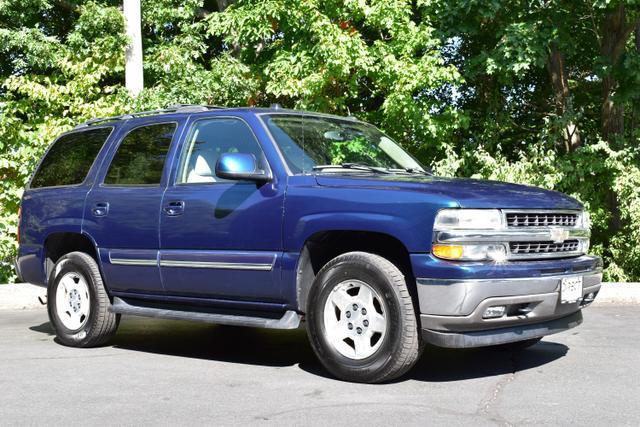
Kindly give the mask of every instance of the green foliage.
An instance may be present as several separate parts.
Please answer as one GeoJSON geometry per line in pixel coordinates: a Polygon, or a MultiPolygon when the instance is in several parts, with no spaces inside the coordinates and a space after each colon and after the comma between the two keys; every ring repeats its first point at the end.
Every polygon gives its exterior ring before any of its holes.
{"type": "Polygon", "coordinates": [[[636,147],[615,151],[603,140],[595,144],[581,148],[569,155],[560,156],[555,151],[535,146],[518,153],[517,160],[512,161],[498,153],[490,154],[482,148],[462,152],[462,156],[444,160],[436,164],[436,171],[446,175],[457,175],[533,185],[566,193],[581,201],[591,214],[592,228],[592,253],[605,257],[605,279],[612,281],[637,281],[640,275],[640,152],[636,147]],[[614,212],[609,208],[611,193],[610,189],[618,200],[617,208],[614,212]]]}
{"type": "Polygon", "coordinates": [[[332,143],[330,147],[331,157],[331,164],[339,165],[345,163],[363,163],[365,164],[378,163],[375,161],[381,150],[374,148],[369,141],[364,137],[355,137],[348,140],[342,141],[336,141],[332,143]]]}
{"type": "MultiPolygon", "coordinates": [[[[279,102],[282,106],[353,115],[378,125],[438,173],[453,176],[469,176],[531,184],[572,194],[585,204],[593,217],[593,252],[604,256],[608,280],[640,280],[640,156],[638,149],[640,118],[640,55],[630,32],[618,61],[603,56],[601,47],[609,14],[624,3],[627,25],[639,17],[636,1],[530,2],[519,0],[238,0],[221,13],[215,0],[143,0],[142,24],[146,89],[133,100],[124,88],[124,24],[120,2],[104,0],[66,2],[0,0],[0,282],[14,280],[10,262],[14,255],[18,205],[26,182],[50,141],[82,120],[179,103],[200,103],[245,106],[279,102]],[[610,75],[616,80],[612,100],[625,108],[625,132],[605,143],[601,134],[602,83],[610,75]],[[567,84],[561,109],[550,79],[549,53],[561,52],[567,84]],[[563,130],[575,125],[580,129],[581,147],[566,153],[563,130]]],[[[367,148],[357,138],[335,146],[334,161],[367,155],[367,148]]]]}

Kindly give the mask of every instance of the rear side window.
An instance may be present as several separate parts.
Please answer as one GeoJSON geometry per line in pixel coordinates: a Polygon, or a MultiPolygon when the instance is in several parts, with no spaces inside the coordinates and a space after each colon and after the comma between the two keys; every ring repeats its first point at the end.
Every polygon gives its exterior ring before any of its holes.
{"type": "Polygon", "coordinates": [[[112,127],[76,132],[61,136],[51,147],[43,159],[31,183],[31,188],[73,185],[81,184],[85,179],[97,155],[112,131],[112,127]]]}
{"type": "Polygon", "coordinates": [[[176,127],[176,123],[162,123],[135,128],[125,136],[115,155],[103,183],[111,185],[156,185],[160,184],[166,158],[176,127]]]}

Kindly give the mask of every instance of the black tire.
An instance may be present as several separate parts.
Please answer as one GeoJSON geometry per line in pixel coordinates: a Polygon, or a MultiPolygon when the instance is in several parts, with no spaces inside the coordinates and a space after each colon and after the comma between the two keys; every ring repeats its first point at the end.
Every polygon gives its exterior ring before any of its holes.
{"type": "Polygon", "coordinates": [[[374,383],[389,381],[399,377],[412,368],[418,359],[423,348],[413,302],[403,275],[395,265],[381,256],[363,252],[350,252],[334,258],[320,270],[309,293],[306,315],[308,333],[311,344],[317,356],[325,368],[337,378],[353,382],[374,383]],[[377,293],[383,301],[387,312],[386,331],[375,353],[363,359],[354,359],[341,354],[330,341],[325,330],[324,311],[325,304],[335,286],[350,280],[357,280],[365,283],[377,293]]]}
{"type": "Polygon", "coordinates": [[[526,340],[509,343],[493,346],[492,348],[499,351],[521,351],[534,345],[541,341],[543,337],[538,337],[540,338],[535,338],[526,340]]]}
{"type": "Polygon", "coordinates": [[[57,262],[50,276],[48,290],[48,312],[50,321],[60,343],[64,345],[75,347],[93,347],[105,344],[116,332],[121,317],[109,311],[111,304],[103,283],[99,268],[95,260],[87,254],[82,252],[72,252],[61,257],[57,262]],[[69,274],[81,277],[87,284],[89,295],[89,311],[79,328],[73,330],[67,327],[59,317],[57,307],[56,294],[62,278],[69,274]]]}

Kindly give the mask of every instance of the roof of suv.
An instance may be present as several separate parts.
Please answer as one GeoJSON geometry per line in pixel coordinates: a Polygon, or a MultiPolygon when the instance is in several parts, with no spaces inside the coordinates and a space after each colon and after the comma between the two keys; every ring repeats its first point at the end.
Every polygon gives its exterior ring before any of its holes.
{"type": "Polygon", "coordinates": [[[339,116],[313,112],[308,112],[300,110],[284,109],[278,104],[272,104],[269,108],[261,107],[226,107],[211,105],[185,104],[176,104],[163,109],[137,112],[116,116],[91,119],[76,126],[76,129],[109,122],[132,119],[142,117],[147,117],[160,116],[166,114],[176,114],[183,113],[188,114],[215,111],[246,111],[248,110],[258,112],[286,112],[299,114],[304,113],[331,117],[349,120],[358,121],[354,116],[339,116]]]}

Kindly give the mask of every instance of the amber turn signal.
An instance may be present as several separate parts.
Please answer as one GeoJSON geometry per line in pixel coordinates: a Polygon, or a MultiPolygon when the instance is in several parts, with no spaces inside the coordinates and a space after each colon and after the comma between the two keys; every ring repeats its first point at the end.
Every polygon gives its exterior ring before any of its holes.
{"type": "Polygon", "coordinates": [[[463,246],[459,245],[441,245],[437,244],[432,246],[432,250],[434,255],[440,258],[447,259],[458,259],[462,258],[463,254],[463,246]]]}

